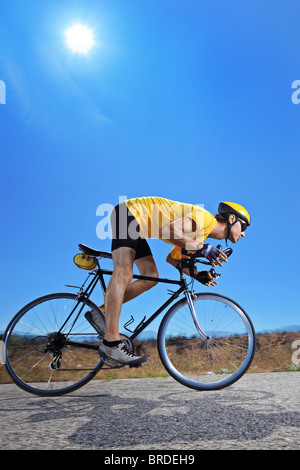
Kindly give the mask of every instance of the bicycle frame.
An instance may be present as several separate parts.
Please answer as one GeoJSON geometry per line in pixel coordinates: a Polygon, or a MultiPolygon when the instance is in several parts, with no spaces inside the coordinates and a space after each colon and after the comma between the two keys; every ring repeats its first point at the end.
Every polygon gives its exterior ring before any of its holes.
{"type": "MultiPolygon", "coordinates": [[[[174,280],[162,278],[156,278],[148,276],[138,275],[134,274],[133,279],[147,280],[162,283],[174,284],[180,286],[176,292],[170,291],[173,295],[145,321],[146,317],[138,324],[136,328],[132,331],[127,328],[133,321],[133,316],[124,326],[124,328],[131,333],[130,340],[134,339],[177,298],[183,291],[187,299],[189,308],[198,333],[206,340],[210,338],[204,333],[199,324],[196,317],[192,300],[191,293],[188,288],[188,286],[180,264],[179,263],[178,268],[180,275],[180,280],[174,280]]],[[[96,270],[92,271],[89,275],[93,275],[93,278],[87,288],[83,292],[83,286],[82,286],[78,295],[78,299],[83,298],[89,298],[99,281],[104,295],[105,295],[106,289],[106,285],[103,275],[112,275],[114,271],[103,269],[101,268],[98,257],[96,258],[97,266],[96,270]]],[[[67,286],[71,288],[75,286],[67,286]]]]}

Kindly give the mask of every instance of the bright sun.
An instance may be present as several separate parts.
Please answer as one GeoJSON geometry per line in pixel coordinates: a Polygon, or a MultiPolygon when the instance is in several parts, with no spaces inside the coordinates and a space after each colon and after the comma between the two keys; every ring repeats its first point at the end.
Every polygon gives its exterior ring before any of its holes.
{"type": "Polygon", "coordinates": [[[93,33],[91,29],[84,25],[80,24],[75,24],[66,30],[65,34],[67,46],[75,53],[83,54],[87,54],[95,44],[93,33]]]}

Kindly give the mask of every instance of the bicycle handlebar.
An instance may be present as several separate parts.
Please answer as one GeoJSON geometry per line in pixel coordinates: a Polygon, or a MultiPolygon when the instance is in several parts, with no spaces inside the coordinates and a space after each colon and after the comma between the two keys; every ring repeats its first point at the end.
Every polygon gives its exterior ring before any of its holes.
{"type": "MultiPolygon", "coordinates": [[[[190,259],[192,258],[197,262],[199,262],[203,264],[211,265],[211,261],[203,261],[199,259],[195,259],[201,257],[200,252],[200,250],[198,250],[198,251],[191,255],[190,258],[190,259]]],[[[227,258],[232,254],[233,250],[233,249],[229,247],[222,250],[221,244],[216,247],[221,250],[227,257],[227,258]]]]}
{"type": "MultiPolygon", "coordinates": [[[[208,265],[212,265],[210,261],[204,261],[199,259],[199,257],[204,257],[200,254],[200,250],[199,250],[194,253],[190,255],[189,259],[184,261],[186,262],[190,272],[191,277],[195,276],[194,275],[195,263],[197,262],[208,265]]],[[[228,257],[232,254],[233,250],[233,249],[229,247],[222,250],[222,246],[218,244],[217,248],[223,251],[226,256],[228,257]]],[[[213,278],[217,277],[216,276],[216,273],[214,268],[211,268],[210,272],[213,278]]],[[[218,277],[220,276],[219,274],[218,277]]]]}

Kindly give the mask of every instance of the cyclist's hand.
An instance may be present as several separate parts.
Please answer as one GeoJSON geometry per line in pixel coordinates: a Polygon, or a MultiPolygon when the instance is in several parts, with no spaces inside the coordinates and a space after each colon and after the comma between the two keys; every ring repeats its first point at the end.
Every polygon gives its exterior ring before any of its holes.
{"type": "Polygon", "coordinates": [[[215,280],[213,278],[212,274],[208,271],[200,271],[202,272],[198,272],[195,276],[195,279],[199,281],[201,283],[207,286],[214,286],[219,283],[215,280]]]}
{"type": "Polygon", "coordinates": [[[208,244],[204,244],[200,251],[200,255],[206,258],[210,261],[211,261],[211,266],[215,267],[217,263],[219,266],[223,266],[221,262],[222,261],[228,262],[227,261],[227,257],[225,253],[221,250],[218,248],[208,244]]]}

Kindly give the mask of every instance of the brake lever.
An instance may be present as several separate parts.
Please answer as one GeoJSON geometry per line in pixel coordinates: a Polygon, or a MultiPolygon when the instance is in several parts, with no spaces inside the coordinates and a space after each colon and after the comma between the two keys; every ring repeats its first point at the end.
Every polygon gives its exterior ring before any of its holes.
{"type": "Polygon", "coordinates": [[[221,273],[216,273],[215,269],[213,268],[212,267],[210,271],[209,271],[213,279],[216,280],[221,276],[221,273]]]}
{"type": "Polygon", "coordinates": [[[222,251],[223,251],[223,252],[227,257],[227,258],[232,254],[233,250],[231,247],[228,247],[223,250],[222,250],[222,246],[220,245],[217,246],[217,248],[222,251]]]}
{"type": "MultiPolygon", "coordinates": [[[[189,259],[188,261],[188,265],[187,267],[189,268],[191,276],[192,276],[195,262],[198,262],[202,264],[209,265],[211,266],[212,262],[210,261],[205,261],[197,259],[197,252],[193,254],[192,254],[189,259]]],[[[228,247],[223,250],[221,245],[218,245],[217,248],[223,251],[227,258],[232,254],[233,250],[231,247],[228,247]]],[[[214,272],[217,277],[214,279],[218,279],[219,278],[221,274],[218,274],[214,272]]]]}

